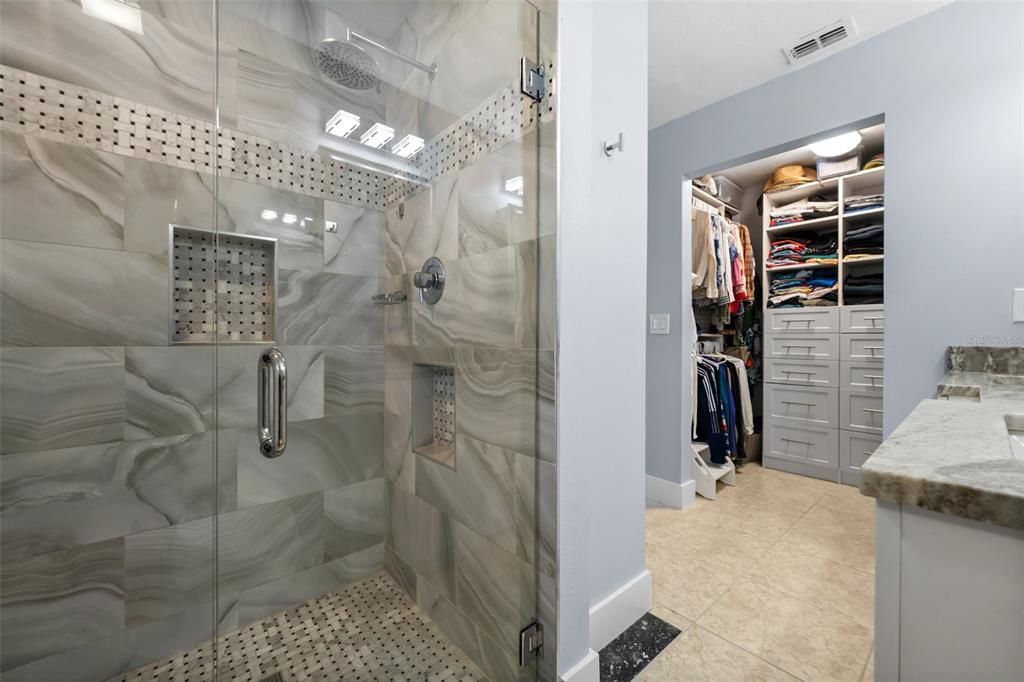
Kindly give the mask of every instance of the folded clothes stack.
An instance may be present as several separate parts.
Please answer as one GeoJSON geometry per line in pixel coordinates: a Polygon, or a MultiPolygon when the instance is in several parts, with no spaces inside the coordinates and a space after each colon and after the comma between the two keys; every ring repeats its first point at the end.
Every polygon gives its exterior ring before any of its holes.
{"type": "Polygon", "coordinates": [[[838,283],[836,269],[808,270],[788,271],[774,276],[769,287],[768,307],[793,307],[832,306],[836,305],[838,296],[838,283]]]}
{"type": "Polygon", "coordinates": [[[883,283],[883,276],[882,272],[862,274],[851,274],[846,276],[843,288],[844,303],[850,305],[877,303],[882,303],[884,290],[883,283]]]}
{"type": "Polygon", "coordinates": [[[768,269],[791,265],[808,264],[838,264],[838,241],[836,232],[830,232],[819,235],[796,235],[773,241],[767,262],[768,269]]]}
{"type": "Polygon", "coordinates": [[[871,258],[884,253],[884,232],[882,224],[873,224],[847,229],[844,235],[844,261],[853,261],[871,258]]]}
{"type": "Polygon", "coordinates": [[[844,213],[849,214],[874,209],[880,208],[884,206],[884,194],[855,195],[845,198],[845,208],[844,213]]]}
{"type": "Polygon", "coordinates": [[[796,223],[817,218],[832,216],[836,214],[838,207],[838,201],[819,196],[814,196],[775,208],[770,211],[771,226],[778,226],[796,223]]]}

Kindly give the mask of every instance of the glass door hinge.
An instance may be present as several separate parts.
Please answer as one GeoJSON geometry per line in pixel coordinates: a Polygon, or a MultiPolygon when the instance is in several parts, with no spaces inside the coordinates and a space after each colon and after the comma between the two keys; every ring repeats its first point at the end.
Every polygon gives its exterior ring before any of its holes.
{"type": "Polygon", "coordinates": [[[534,62],[526,57],[521,57],[521,89],[522,93],[530,97],[536,101],[541,101],[546,95],[546,85],[545,74],[543,66],[534,62]]]}
{"type": "Polygon", "coordinates": [[[534,661],[541,650],[543,645],[543,628],[539,623],[534,622],[522,630],[520,634],[519,653],[519,662],[521,667],[525,667],[534,661]]]}

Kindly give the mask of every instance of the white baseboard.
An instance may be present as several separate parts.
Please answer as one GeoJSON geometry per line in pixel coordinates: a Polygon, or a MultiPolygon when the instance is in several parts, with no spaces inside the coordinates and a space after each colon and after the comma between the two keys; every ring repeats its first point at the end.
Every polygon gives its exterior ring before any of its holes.
{"type": "Polygon", "coordinates": [[[677,483],[649,475],[646,475],[646,499],[648,504],[653,504],[676,509],[684,509],[693,505],[695,500],[695,481],[691,479],[683,483],[677,483]]]}
{"type": "Polygon", "coordinates": [[[587,655],[578,663],[561,676],[562,682],[599,682],[600,676],[600,669],[598,653],[592,649],[588,649],[587,655]]]}
{"type": "Polygon", "coordinates": [[[589,644],[591,649],[599,651],[651,609],[653,604],[652,579],[650,572],[646,569],[589,610],[589,644]]]}

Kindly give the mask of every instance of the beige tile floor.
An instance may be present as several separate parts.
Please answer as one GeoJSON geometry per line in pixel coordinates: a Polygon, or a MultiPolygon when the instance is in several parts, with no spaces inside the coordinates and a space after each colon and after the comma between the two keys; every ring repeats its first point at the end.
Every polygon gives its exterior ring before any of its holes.
{"type": "Polygon", "coordinates": [[[689,510],[651,509],[647,511],[647,564],[653,575],[655,614],[684,631],[636,679],[651,682],[830,681],[873,682],[874,540],[874,500],[860,495],[855,488],[779,472],[748,463],[738,476],[737,487],[720,488],[717,501],[700,499],[689,510]]]}

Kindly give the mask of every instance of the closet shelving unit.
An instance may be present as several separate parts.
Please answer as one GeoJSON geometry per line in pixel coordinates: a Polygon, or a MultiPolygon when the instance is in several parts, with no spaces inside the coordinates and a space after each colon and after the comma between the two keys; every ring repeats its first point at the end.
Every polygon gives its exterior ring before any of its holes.
{"type": "Polygon", "coordinates": [[[883,304],[850,305],[844,300],[843,283],[850,272],[881,272],[885,254],[846,261],[842,243],[847,229],[884,220],[884,207],[847,212],[844,202],[854,194],[884,193],[884,166],[763,195],[763,255],[761,265],[765,337],[764,341],[765,435],[763,453],[764,466],[855,485],[860,483],[860,466],[881,442],[884,345],[884,308],[883,304]],[[840,286],[837,305],[800,308],[768,308],[771,277],[783,271],[835,268],[840,286]],[[786,234],[837,232],[838,264],[800,264],[767,268],[771,242],[786,234]],[[840,206],[836,215],[775,227],[770,226],[770,210],[817,194],[836,198],[840,206]]]}

